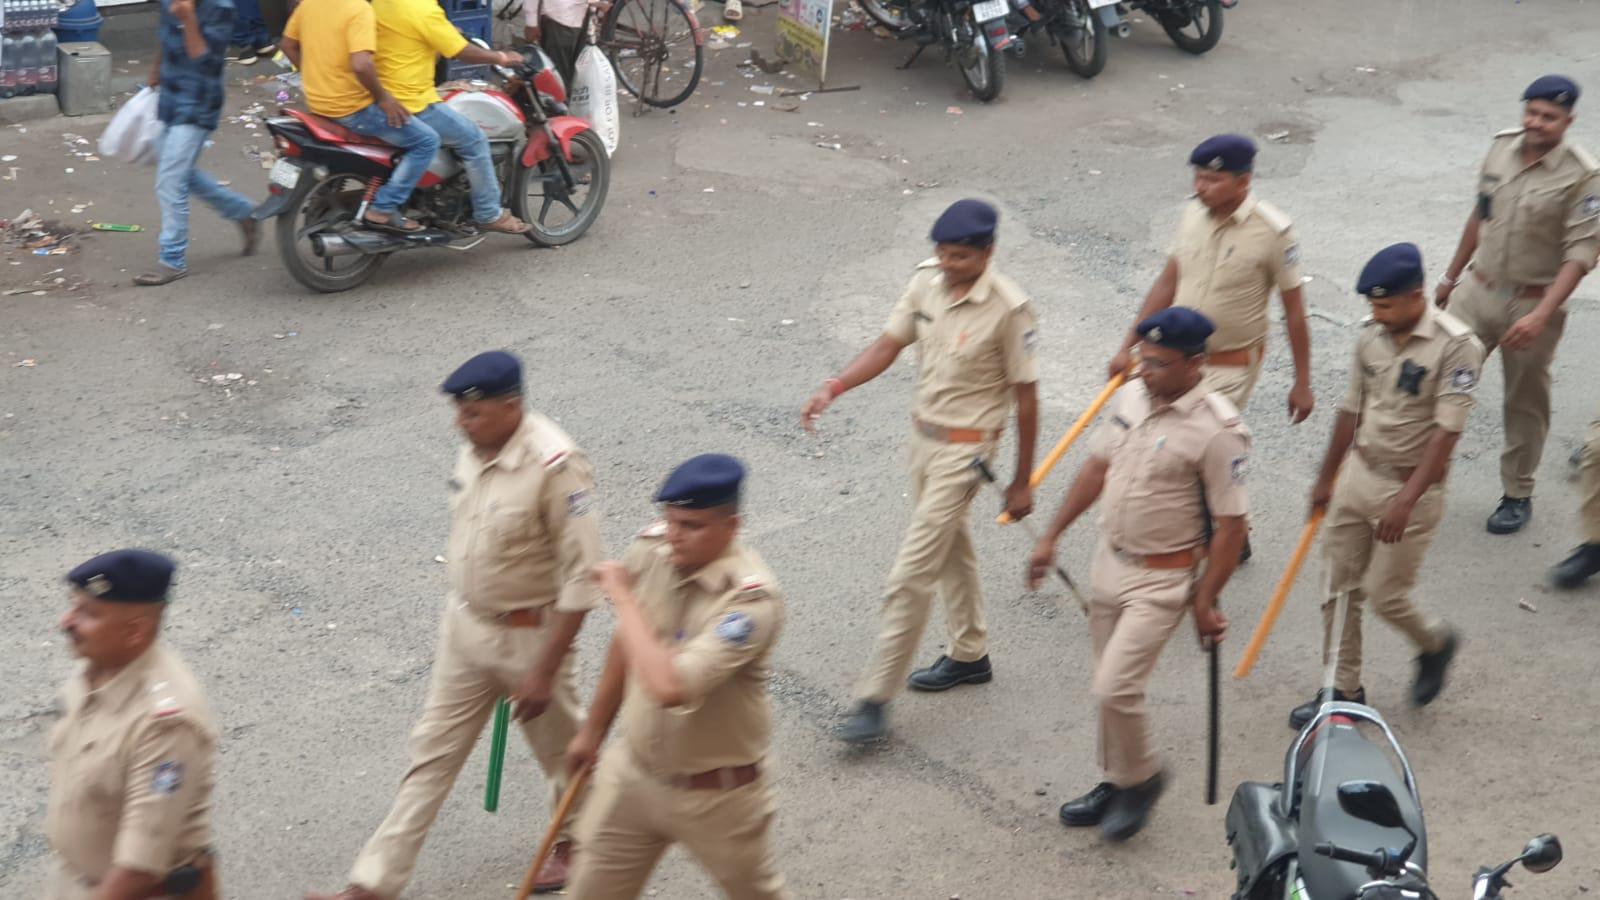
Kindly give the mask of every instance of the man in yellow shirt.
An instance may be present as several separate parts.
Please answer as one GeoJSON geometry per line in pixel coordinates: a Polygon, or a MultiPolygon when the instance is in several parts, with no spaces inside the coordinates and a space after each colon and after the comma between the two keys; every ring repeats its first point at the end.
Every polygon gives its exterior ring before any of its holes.
{"type": "Polygon", "coordinates": [[[380,139],[401,149],[403,155],[364,213],[364,224],[392,231],[415,232],[422,228],[399,213],[442,143],[462,159],[471,185],[474,218],[482,230],[520,235],[528,227],[500,206],[501,191],[484,134],[469,120],[442,105],[432,82],[436,52],[468,62],[505,66],[521,64],[517,54],[488,51],[468,43],[450,23],[437,3],[369,4],[364,0],[303,0],[286,25],[282,49],[302,72],[304,88],[311,112],[333,119],[353,131],[380,139]]]}

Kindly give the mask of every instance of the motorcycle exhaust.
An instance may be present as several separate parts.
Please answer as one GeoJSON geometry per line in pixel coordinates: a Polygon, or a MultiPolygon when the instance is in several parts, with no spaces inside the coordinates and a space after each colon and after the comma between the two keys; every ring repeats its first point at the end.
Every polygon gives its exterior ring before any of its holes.
{"type": "Polygon", "coordinates": [[[1118,38],[1127,38],[1131,33],[1131,26],[1120,17],[1114,4],[1096,10],[1103,26],[1108,33],[1118,38]]]}
{"type": "Polygon", "coordinates": [[[410,240],[405,237],[374,232],[352,231],[341,234],[324,232],[311,235],[310,240],[313,252],[321,257],[336,257],[362,254],[371,255],[448,242],[448,237],[441,232],[429,230],[413,236],[410,240]]]}

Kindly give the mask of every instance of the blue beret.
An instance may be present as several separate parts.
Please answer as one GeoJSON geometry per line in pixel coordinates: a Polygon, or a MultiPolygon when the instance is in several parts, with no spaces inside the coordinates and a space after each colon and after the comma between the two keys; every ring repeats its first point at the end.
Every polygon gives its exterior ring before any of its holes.
{"type": "Polygon", "coordinates": [[[1422,256],[1419,248],[1413,243],[1397,243],[1381,250],[1365,265],[1358,279],[1357,292],[1373,299],[1381,299],[1416,290],[1422,286],[1425,279],[1422,256]]]}
{"type": "Polygon", "coordinates": [[[1546,75],[1537,79],[1528,86],[1523,95],[1523,101],[1540,100],[1551,102],[1570,109],[1576,104],[1581,92],[1577,84],[1567,77],[1558,75],[1546,75]]]}
{"type": "Polygon", "coordinates": [[[1163,309],[1141,322],[1136,329],[1142,340],[1191,355],[1204,351],[1206,341],[1215,329],[1211,320],[1202,313],[1187,307],[1174,306],[1163,309]]]}
{"type": "Polygon", "coordinates": [[[744,466],[733,457],[722,454],[703,454],[692,458],[677,467],[666,479],[655,498],[658,502],[691,509],[706,509],[720,506],[737,501],[745,471],[744,466]]]}
{"type": "Polygon", "coordinates": [[[99,555],[77,566],[67,574],[66,580],[101,600],[132,603],[160,602],[165,600],[176,566],[170,558],[151,551],[135,549],[122,549],[99,555]]]}
{"type": "Polygon", "coordinates": [[[1251,171],[1256,153],[1256,145],[1248,137],[1237,134],[1222,134],[1207,139],[1197,146],[1190,155],[1190,165],[1209,170],[1241,173],[1251,171]]]}
{"type": "Polygon", "coordinates": [[[958,243],[985,246],[992,242],[998,219],[998,214],[994,207],[982,201],[974,199],[963,199],[951,205],[936,221],[931,230],[931,239],[937,243],[958,243]]]}
{"type": "Polygon", "coordinates": [[[511,354],[503,351],[489,351],[473,357],[464,363],[449,376],[442,385],[442,391],[455,396],[459,400],[471,401],[519,392],[522,386],[522,368],[517,358],[511,354]]]}

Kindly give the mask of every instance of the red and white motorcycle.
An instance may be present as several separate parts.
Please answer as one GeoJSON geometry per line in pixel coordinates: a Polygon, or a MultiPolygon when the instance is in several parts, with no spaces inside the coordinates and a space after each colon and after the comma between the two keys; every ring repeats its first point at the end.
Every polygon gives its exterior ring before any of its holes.
{"type": "MultiPolygon", "coordinates": [[[[466,170],[448,148],[440,147],[408,204],[408,213],[425,227],[412,235],[363,228],[360,216],[379,188],[392,173],[399,151],[384,142],[350,131],[332,120],[290,108],[266,122],[280,156],[269,174],[269,198],[252,214],[258,219],[277,218],[277,243],[285,266],[300,283],[320,292],[338,292],[365,284],[391,253],[431,247],[468,250],[487,237],[474,224],[466,170]]],[[[598,217],[610,184],[610,162],[601,138],[587,121],[567,114],[565,85],[542,51],[530,46],[523,50],[523,64],[513,69],[495,67],[502,89],[449,91],[442,102],[478,125],[486,133],[505,204],[532,228],[525,236],[537,246],[559,246],[579,239],[598,217]]]]}

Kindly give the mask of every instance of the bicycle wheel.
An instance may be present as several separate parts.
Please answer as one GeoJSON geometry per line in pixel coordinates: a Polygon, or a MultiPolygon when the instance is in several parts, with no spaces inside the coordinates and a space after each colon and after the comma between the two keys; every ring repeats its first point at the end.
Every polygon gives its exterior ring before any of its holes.
{"type": "Polygon", "coordinates": [[[703,52],[698,25],[682,0],[619,0],[605,20],[598,45],[611,61],[619,80],[627,91],[652,106],[663,108],[675,106],[688,98],[697,86],[703,67],[703,52]]]}

